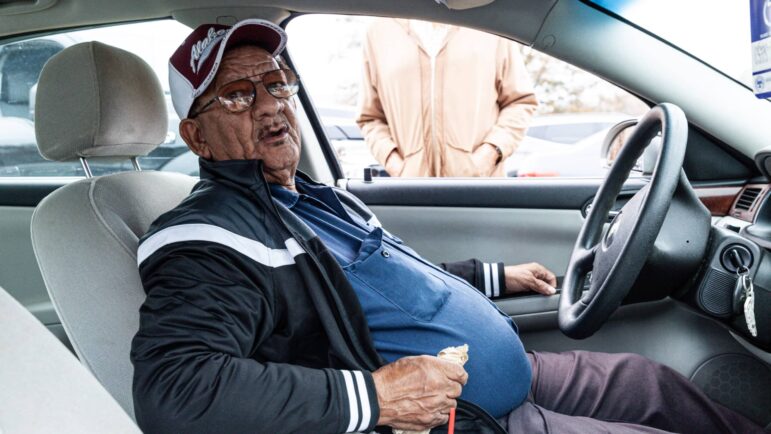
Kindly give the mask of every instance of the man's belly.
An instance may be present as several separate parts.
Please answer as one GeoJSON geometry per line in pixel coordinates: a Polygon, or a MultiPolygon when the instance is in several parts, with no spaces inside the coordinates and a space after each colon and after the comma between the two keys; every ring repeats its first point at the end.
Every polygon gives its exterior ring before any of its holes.
{"type": "Polygon", "coordinates": [[[485,296],[462,280],[434,268],[427,268],[422,275],[414,275],[409,279],[383,284],[384,279],[369,279],[364,271],[360,273],[347,271],[364,309],[377,351],[385,359],[390,362],[403,357],[422,354],[435,355],[443,348],[465,344],[469,344],[469,361],[464,365],[470,377],[461,397],[478,405],[495,417],[502,417],[521,403],[527,396],[531,379],[530,365],[513,323],[485,296]],[[380,287],[376,288],[367,280],[377,282],[380,287]]]}

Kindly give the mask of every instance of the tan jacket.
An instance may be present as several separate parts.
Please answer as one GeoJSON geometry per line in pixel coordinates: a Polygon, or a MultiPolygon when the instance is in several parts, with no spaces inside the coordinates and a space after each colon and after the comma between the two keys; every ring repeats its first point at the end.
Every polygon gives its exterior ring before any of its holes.
{"type": "Polygon", "coordinates": [[[493,172],[493,176],[504,176],[503,160],[512,154],[523,137],[531,117],[537,106],[537,101],[517,44],[496,36],[465,28],[451,26],[434,61],[429,56],[407,21],[389,18],[376,20],[368,30],[364,45],[364,73],[360,114],[357,121],[374,156],[382,165],[395,148],[406,162],[401,176],[478,176],[493,169],[474,167],[470,155],[485,142],[498,146],[503,152],[503,158],[493,172]]]}

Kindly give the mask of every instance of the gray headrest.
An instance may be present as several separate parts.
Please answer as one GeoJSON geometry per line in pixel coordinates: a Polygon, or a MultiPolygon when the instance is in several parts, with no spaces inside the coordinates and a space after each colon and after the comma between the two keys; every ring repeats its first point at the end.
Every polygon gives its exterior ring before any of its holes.
{"type": "Polygon", "coordinates": [[[41,73],[36,96],[36,118],[35,127],[38,146],[41,154],[47,159],[61,161],[76,159],[80,157],[129,157],[146,155],[164,141],[167,133],[167,111],[162,90],[157,77],[147,63],[132,53],[97,42],[86,42],[69,47],[52,57],[46,64],[41,73]]]}

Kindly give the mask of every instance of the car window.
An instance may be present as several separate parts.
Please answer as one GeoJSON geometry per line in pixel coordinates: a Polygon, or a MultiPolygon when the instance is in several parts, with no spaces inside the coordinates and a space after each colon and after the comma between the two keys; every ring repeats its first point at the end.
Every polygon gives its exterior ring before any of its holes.
{"type": "MultiPolygon", "coordinates": [[[[0,177],[83,176],[84,172],[79,162],[60,163],[47,161],[37,151],[34,129],[35,111],[34,102],[40,73],[47,60],[65,48],[81,42],[98,41],[130,51],[147,61],[159,77],[165,92],[169,119],[169,127],[164,143],[148,155],[138,159],[142,169],[175,171],[196,175],[198,170],[197,160],[191,157],[178,133],[179,120],[173,109],[168,91],[168,75],[167,64],[169,56],[190,31],[187,27],[172,20],[157,21],[105,27],[33,38],[0,45],[0,177]]],[[[93,160],[88,163],[95,176],[133,168],[130,161],[106,161],[93,160]]],[[[66,77],[62,77],[62,85],[66,87],[66,77]]]]}
{"type": "Polygon", "coordinates": [[[302,15],[288,23],[288,51],[311,98],[346,178],[361,178],[366,168],[377,176],[414,176],[601,177],[606,171],[606,160],[600,155],[605,133],[618,122],[640,116],[648,110],[647,105],[631,94],[591,74],[535,50],[495,36],[457,27],[395,19],[325,15],[302,15]],[[477,158],[476,150],[496,151],[500,149],[506,154],[496,166],[494,158],[477,158]],[[537,101],[537,107],[526,105],[533,100],[537,101]]]}

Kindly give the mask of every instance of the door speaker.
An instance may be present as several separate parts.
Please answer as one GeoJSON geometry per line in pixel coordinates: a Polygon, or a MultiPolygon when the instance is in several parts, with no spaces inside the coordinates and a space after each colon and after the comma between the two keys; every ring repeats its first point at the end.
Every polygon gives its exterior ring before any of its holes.
{"type": "Polygon", "coordinates": [[[696,370],[691,379],[696,384],[712,399],[719,403],[740,413],[759,424],[763,427],[771,423],[771,367],[750,356],[738,354],[722,354],[706,361],[696,370]]]}

